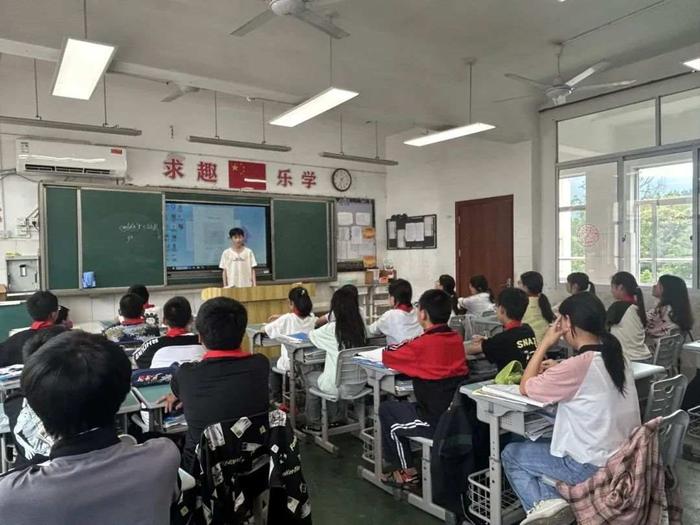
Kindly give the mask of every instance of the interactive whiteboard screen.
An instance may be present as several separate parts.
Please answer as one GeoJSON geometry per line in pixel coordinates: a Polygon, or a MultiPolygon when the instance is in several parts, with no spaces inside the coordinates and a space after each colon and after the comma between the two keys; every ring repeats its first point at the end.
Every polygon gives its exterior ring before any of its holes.
{"type": "Polygon", "coordinates": [[[169,271],[207,270],[218,269],[222,252],[231,245],[228,233],[231,228],[238,227],[246,231],[246,245],[254,252],[259,268],[269,266],[268,249],[269,221],[267,206],[251,205],[213,204],[177,202],[166,202],[166,264],[169,271]]]}

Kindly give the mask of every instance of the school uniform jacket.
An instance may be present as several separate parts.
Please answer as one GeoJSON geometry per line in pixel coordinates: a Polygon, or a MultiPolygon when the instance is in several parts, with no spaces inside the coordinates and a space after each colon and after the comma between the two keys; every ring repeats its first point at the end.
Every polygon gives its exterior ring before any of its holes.
{"type": "Polygon", "coordinates": [[[199,342],[198,336],[191,333],[186,333],[177,335],[167,335],[148,340],[133,354],[138,368],[142,369],[151,368],[161,368],[168,367],[174,363],[180,364],[185,362],[200,361],[204,353],[204,349],[199,342]]]}

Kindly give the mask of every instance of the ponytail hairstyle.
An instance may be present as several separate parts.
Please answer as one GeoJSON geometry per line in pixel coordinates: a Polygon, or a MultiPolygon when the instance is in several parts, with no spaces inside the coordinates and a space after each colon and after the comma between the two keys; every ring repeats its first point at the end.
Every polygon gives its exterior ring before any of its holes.
{"type": "Polygon", "coordinates": [[[335,334],[340,350],[345,349],[361,347],[366,345],[366,330],[364,322],[360,314],[358,299],[353,290],[346,287],[342,287],[333,294],[331,301],[331,310],[334,316],[335,328],[335,334]]]}
{"type": "Polygon", "coordinates": [[[533,271],[529,271],[520,275],[520,281],[522,285],[526,290],[530,296],[538,296],[538,305],[543,317],[548,323],[551,323],[556,319],[550,303],[546,295],[542,293],[543,287],[543,277],[539,272],[533,271]]]}
{"type": "Polygon", "coordinates": [[[438,282],[444,292],[450,296],[452,310],[456,316],[462,313],[458,303],[458,298],[455,290],[456,288],[456,284],[455,279],[451,276],[447,274],[444,274],[439,277],[438,282]]]}
{"type": "Polygon", "coordinates": [[[479,293],[488,293],[490,302],[494,303],[495,299],[492,291],[489,287],[487,279],[484,275],[475,275],[470,278],[470,285],[479,293]]]}
{"type": "Polygon", "coordinates": [[[643,327],[646,327],[647,321],[643,294],[635,278],[630,272],[620,271],[613,275],[611,279],[611,285],[616,286],[621,286],[627,295],[635,298],[635,303],[637,307],[637,312],[643,327]]]}
{"type": "Polygon", "coordinates": [[[299,286],[291,289],[288,295],[289,301],[293,304],[296,311],[300,317],[305,318],[311,314],[313,307],[312,301],[307,290],[303,287],[299,286]]]}
{"type": "Polygon", "coordinates": [[[571,326],[571,336],[575,335],[577,329],[588,332],[599,338],[601,342],[600,352],[607,371],[617,390],[624,396],[626,392],[625,361],[621,345],[617,338],[606,330],[606,312],[603,304],[598,297],[590,293],[585,292],[571,295],[561,303],[559,310],[560,316],[569,318],[571,326]]]}
{"type": "Polygon", "coordinates": [[[595,288],[594,284],[590,281],[589,277],[586,273],[580,272],[575,272],[567,275],[567,281],[570,286],[576,286],[577,293],[587,291],[595,295],[595,288]]]}
{"type": "Polygon", "coordinates": [[[670,308],[670,318],[680,329],[684,333],[690,331],[694,322],[689,300],[687,288],[685,281],[677,276],[667,275],[661,275],[658,280],[662,287],[662,292],[659,303],[659,307],[668,305],[670,308]]]}

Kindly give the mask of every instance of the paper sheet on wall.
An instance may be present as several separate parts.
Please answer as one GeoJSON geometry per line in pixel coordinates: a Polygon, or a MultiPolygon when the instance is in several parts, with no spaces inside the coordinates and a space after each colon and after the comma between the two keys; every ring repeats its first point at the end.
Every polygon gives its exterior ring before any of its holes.
{"type": "Polygon", "coordinates": [[[360,256],[359,245],[350,243],[346,246],[348,246],[348,250],[347,259],[350,260],[355,260],[360,259],[360,256]]]}
{"type": "Polygon", "coordinates": [[[337,244],[338,252],[337,256],[338,260],[347,260],[348,258],[348,248],[347,248],[349,243],[346,241],[339,241],[337,244]]]}
{"type": "Polygon", "coordinates": [[[434,217],[432,216],[426,216],[424,219],[424,235],[428,237],[434,237],[434,217]]]}
{"type": "Polygon", "coordinates": [[[396,222],[394,221],[389,221],[388,226],[388,238],[394,240],[392,239],[396,239],[396,222]]]}
{"type": "Polygon", "coordinates": [[[354,220],[354,218],[353,213],[349,212],[339,212],[337,215],[338,225],[341,226],[349,226],[353,224],[354,220]]]}
{"type": "Polygon", "coordinates": [[[417,239],[417,227],[416,229],[417,224],[410,222],[406,224],[405,237],[405,241],[408,242],[415,242],[417,239]]]}
{"type": "Polygon", "coordinates": [[[406,245],[405,230],[398,230],[397,233],[397,247],[400,248],[405,248],[406,245]]]}
{"type": "Polygon", "coordinates": [[[356,224],[360,226],[370,226],[371,224],[371,215],[370,213],[362,212],[359,212],[355,213],[355,224],[356,224]]]}
{"type": "Polygon", "coordinates": [[[420,222],[418,223],[414,223],[416,232],[415,233],[415,240],[418,242],[423,242],[425,237],[424,232],[425,231],[424,226],[424,222],[420,222]]]}
{"type": "Polygon", "coordinates": [[[352,226],[351,229],[351,237],[350,239],[351,243],[356,245],[358,244],[362,244],[363,240],[362,231],[362,227],[360,226],[352,226]]]}
{"type": "Polygon", "coordinates": [[[371,256],[375,255],[375,246],[373,242],[369,242],[365,241],[364,243],[360,245],[359,251],[361,256],[371,256]]]}
{"type": "Polygon", "coordinates": [[[350,241],[350,228],[348,227],[339,227],[338,230],[338,240],[341,241],[350,241]]]}

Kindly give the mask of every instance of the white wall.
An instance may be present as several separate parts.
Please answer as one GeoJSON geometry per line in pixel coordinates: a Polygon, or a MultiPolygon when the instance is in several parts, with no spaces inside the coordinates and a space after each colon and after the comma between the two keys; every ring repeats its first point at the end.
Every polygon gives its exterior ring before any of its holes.
{"type": "MultiPolygon", "coordinates": [[[[271,192],[315,195],[374,198],[377,223],[381,226],[386,215],[385,172],[383,168],[364,164],[330,161],[319,157],[319,151],[338,151],[338,118],[317,119],[293,129],[267,127],[267,142],[292,146],[292,153],[279,153],[192,144],[185,140],[188,135],[214,136],[212,93],[192,94],[169,104],[159,102],[168,90],[162,84],[111,74],[108,79],[108,123],[143,129],[141,137],[126,137],[36,128],[22,128],[0,124],[0,169],[15,167],[15,139],[21,136],[36,136],[124,146],[128,149],[129,184],[212,188],[211,184],[195,181],[195,166],[200,157],[219,162],[219,189],[225,189],[227,184],[226,160],[249,160],[267,163],[268,187],[271,192]],[[170,152],[186,155],[187,177],[173,182],[162,175],[162,161],[170,152]],[[353,187],[343,195],[332,189],[330,174],[337,167],[347,167],[353,175],[353,187]],[[277,169],[291,168],[296,186],[287,189],[276,186],[277,169]],[[299,176],[305,168],[316,172],[318,185],[310,190],[300,187],[299,176]]],[[[36,232],[29,240],[5,237],[14,235],[17,218],[26,216],[37,207],[37,183],[15,176],[0,181],[0,208],[0,253],[15,252],[26,255],[38,254],[39,244],[36,232]]],[[[27,117],[35,115],[32,64],[30,60],[4,56],[0,62],[0,114],[27,117]]],[[[44,119],[99,124],[103,122],[101,88],[97,90],[91,101],[83,102],[60,99],[48,95],[53,71],[51,64],[39,62],[40,113],[44,119]]],[[[231,97],[219,96],[219,135],[224,138],[257,142],[261,141],[261,116],[260,107],[231,97]]],[[[74,320],[107,319],[116,315],[117,295],[95,295],[61,299],[73,311],[74,320]]],[[[374,151],[373,129],[369,126],[346,124],[344,128],[345,152],[366,155],[374,151]]],[[[377,243],[379,261],[383,258],[385,230],[378,227],[377,243]]],[[[327,302],[330,296],[328,285],[320,285],[316,301],[327,302]]],[[[154,293],[155,302],[160,305],[174,292],[154,293]]],[[[266,108],[268,118],[286,108],[269,104],[266,108]]],[[[0,284],[6,280],[5,260],[0,258],[0,284]]],[[[360,279],[357,274],[340,274],[339,280],[360,279]]],[[[185,293],[198,306],[199,292],[185,293]]]]}
{"type": "Polygon", "coordinates": [[[455,274],[455,202],[510,194],[514,194],[514,266],[516,275],[532,268],[532,172],[531,141],[512,144],[497,143],[478,137],[471,137],[420,148],[407,146],[402,143],[411,133],[392,136],[387,139],[387,156],[400,162],[399,166],[389,168],[387,178],[387,216],[404,213],[410,215],[437,213],[438,246],[437,250],[405,250],[387,251],[387,256],[397,268],[399,275],[413,283],[416,294],[432,286],[441,273],[455,274]]]}

